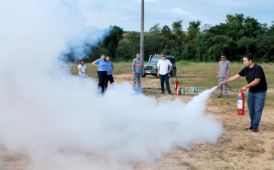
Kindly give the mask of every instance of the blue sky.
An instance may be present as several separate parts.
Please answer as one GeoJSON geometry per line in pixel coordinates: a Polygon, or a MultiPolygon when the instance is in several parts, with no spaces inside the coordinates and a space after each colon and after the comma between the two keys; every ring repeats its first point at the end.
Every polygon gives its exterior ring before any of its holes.
{"type": "MultiPolygon", "coordinates": [[[[224,23],[226,19],[226,15],[229,14],[241,13],[245,15],[245,17],[249,16],[255,18],[261,23],[267,23],[269,27],[272,23],[270,22],[274,20],[274,0],[220,0],[222,1],[213,0],[145,0],[145,31],[148,31],[154,24],[159,23],[161,27],[167,25],[171,28],[172,23],[175,21],[183,20],[183,30],[186,32],[189,22],[199,20],[202,22],[201,27],[205,24],[209,24],[213,26],[220,23],[224,23]]],[[[79,0],[81,9],[86,18],[85,25],[96,27],[101,29],[106,28],[110,25],[116,25],[121,27],[126,31],[140,31],[141,0],[79,0]]]]}

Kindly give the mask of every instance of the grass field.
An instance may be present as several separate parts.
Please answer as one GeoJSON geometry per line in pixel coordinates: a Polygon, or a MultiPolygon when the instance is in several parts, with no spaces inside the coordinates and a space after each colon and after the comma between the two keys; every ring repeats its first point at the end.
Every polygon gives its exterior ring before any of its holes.
{"type": "MultiPolygon", "coordinates": [[[[163,154],[162,159],[146,163],[135,162],[131,165],[136,169],[199,169],[203,170],[206,169],[260,169],[269,170],[274,169],[274,115],[273,111],[274,93],[274,74],[273,63],[263,63],[259,64],[264,68],[268,85],[268,89],[267,96],[260,126],[258,134],[251,131],[244,130],[249,124],[250,120],[247,107],[247,102],[245,102],[245,116],[237,116],[237,93],[229,92],[229,97],[225,98],[217,99],[217,89],[209,98],[205,114],[212,113],[222,122],[224,130],[222,135],[217,143],[213,144],[203,143],[205,144],[194,145],[189,148],[174,148],[170,154],[163,154]]],[[[218,85],[218,80],[216,80],[217,63],[198,63],[183,61],[177,62],[177,76],[180,87],[185,87],[187,93],[190,86],[194,85],[198,86],[200,92],[218,85]]],[[[127,62],[115,63],[114,76],[115,82],[119,83],[124,81],[128,82],[132,82],[131,63],[127,62]]],[[[142,85],[159,87],[160,83],[159,78],[152,76],[146,76],[146,78],[142,78],[142,85]]],[[[159,89],[144,89],[144,94],[148,96],[154,96],[158,99],[163,96],[168,96],[168,94],[161,95],[159,89]]],[[[238,90],[247,83],[244,77],[234,82],[228,83],[233,90],[238,90]]],[[[244,66],[242,63],[231,63],[231,76],[237,74],[244,66]]],[[[197,94],[190,94],[178,96],[175,94],[171,96],[171,99],[178,98],[187,102],[197,94]]],[[[87,68],[88,76],[96,76],[96,68],[87,63],[87,68]]],[[[77,65],[73,64],[71,68],[71,73],[77,74],[77,65]]],[[[175,78],[170,78],[170,82],[173,92],[175,93],[174,88],[175,78]]]]}

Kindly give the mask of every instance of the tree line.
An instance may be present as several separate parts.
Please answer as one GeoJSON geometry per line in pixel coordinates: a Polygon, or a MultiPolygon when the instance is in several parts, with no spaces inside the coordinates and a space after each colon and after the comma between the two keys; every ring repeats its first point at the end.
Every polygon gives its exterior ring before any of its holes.
{"type": "MultiPolygon", "coordinates": [[[[226,22],[213,26],[206,24],[202,26],[199,20],[190,22],[186,31],[183,30],[182,24],[182,20],[173,22],[171,28],[165,24],[162,28],[159,23],[155,24],[149,31],[145,33],[144,41],[145,53],[145,60],[148,60],[149,55],[154,54],[167,53],[175,56],[176,60],[203,61],[203,62],[220,60],[220,55],[225,54],[230,61],[241,61],[243,55],[248,53],[253,55],[256,62],[274,62],[274,21],[272,21],[272,25],[268,27],[267,23],[260,23],[254,18],[250,17],[246,17],[242,14],[228,14],[226,17],[226,22]]],[[[108,35],[101,39],[97,45],[92,45],[88,46],[91,52],[87,52],[85,57],[89,60],[93,60],[98,59],[101,53],[111,56],[113,60],[120,61],[128,61],[132,60],[140,49],[140,32],[130,32],[124,31],[120,26],[112,26],[108,35]]]]}

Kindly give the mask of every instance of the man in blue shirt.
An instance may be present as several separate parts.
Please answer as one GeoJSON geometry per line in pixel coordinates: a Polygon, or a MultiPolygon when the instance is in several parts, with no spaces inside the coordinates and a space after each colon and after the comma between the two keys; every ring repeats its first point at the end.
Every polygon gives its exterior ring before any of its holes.
{"type": "Polygon", "coordinates": [[[110,61],[110,57],[108,56],[106,57],[107,65],[107,75],[105,83],[105,90],[107,88],[108,82],[109,80],[111,85],[113,82],[114,84],[114,80],[112,74],[114,68],[114,64],[110,61]]]}

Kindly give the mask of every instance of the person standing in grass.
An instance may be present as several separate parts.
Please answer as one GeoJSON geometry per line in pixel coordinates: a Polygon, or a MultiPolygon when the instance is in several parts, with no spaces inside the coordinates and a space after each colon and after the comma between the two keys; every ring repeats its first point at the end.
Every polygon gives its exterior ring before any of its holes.
{"type": "Polygon", "coordinates": [[[79,72],[78,75],[82,77],[85,77],[86,75],[86,68],[87,68],[85,64],[84,66],[84,60],[80,60],[78,67],[79,72]]]}
{"type": "Polygon", "coordinates": [[[141,86],[141,78],[143,74],[144,76],[143,62],[141,58],[140,60],[140,53],[138,52],[135,59],[133,59],[132,66],[132,71],[134,76],[133,79],[133,89],[136,90],[136,84],[138,80],[137,88],[138,86],[137,91],[141,92],[142,91],[141,86]]]}
{"type": "Polygon", "coordinates": [[[157,76],[159,77],[160,75],[161,88],[161,92],[162,94],[165,93],[164,88],[164,82],[165,82],[167,90],[168,90],[168,94],[172,94],[171,89],[170,91],[169,79],[169,75],[167,75],[171,72],[172,66],[171,62],[167,59],[166,58],[166,54],[162,54],[162,59],[158,61],[157,66],[158,67],[157,72],[157,76]]]}
{"type": "Polygon", "coordinates": [[[248,106],[250,118],[251,119],[250,126],[248,130],[252,128],[253,132],[258,132],[259,125],[261,118],[265,102],[267,88],[267,84],[265,74],[263,68],[259,65],[254,63],[252,55],[249,54],[245,54],[243,58],[243,62],[246,67],[242,69],[239,73],[232,77],[220,83],[219,86],[221,86],[225,84],[226,83],[234,81],[242,77],[245,77],[248,84],[243,87],[239,90],[244,91],[246,91],[248,87],[249,88],[248,97],[247,96],[248,102],[248,106]]]}
{"type": "Polygon", "coordinates": [[[114,83],[113,75],[112,74],[114,67],[113,63],[110,61],[110,57],[108,56],[106,57],[107,65],[107,75],[105,83],[105,90],[107,88],[108,82],[109,80],[111,85],[113,83],[114,83]]]}
{"type": "Polygon", "coordinates": [[[99,79],[98,88],[98,92],[104,93],[102,92],[104,92],[104,88],[107,75],[107,63],[105,59],[105,55],[103,54],[102,53],[100,59],[95,60],[92,64],[93,65],[97,67],[98,67],[97,72],[98,77],[99,79]]]}
{"type": "MultiPolygon", "coordinates": [[[[221,55],[221,60],[218,65],[217,68],[217,72],[216,79],[218,79],[220,83],[229,78],[230,70],[230,63],[227,59],[226,61],[226,57],[223,53],[223,55],[221,55]]],[[[218,87],[218,94],[217,98],[221,98],[222,96],[222,92],[224,93],[224,97],[227,98],[228,96],[228,85],[227,83],[223,85],[218,87]]]]}

